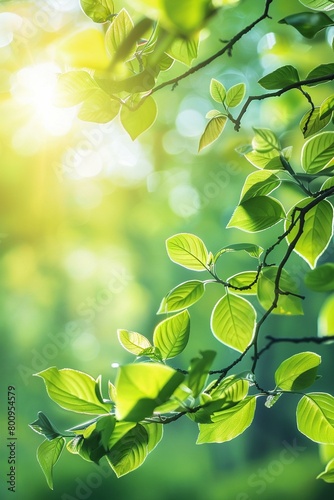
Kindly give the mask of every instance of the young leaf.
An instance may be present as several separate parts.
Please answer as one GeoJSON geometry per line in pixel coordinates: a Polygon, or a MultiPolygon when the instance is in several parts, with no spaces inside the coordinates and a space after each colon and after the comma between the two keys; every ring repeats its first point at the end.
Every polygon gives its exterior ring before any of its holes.
{"type": "Polygon", "coordinates": [[[334,263],[326,263],[310,271],[305,275],[304,279],[306,286],[312,290],[320,292],[327,292],[334,291],[334,263]]]}
{"type": "Polygon", "coordinates": [[[150,341],[144,336],[138,333],[122,329],[119,329],[117,332],[119,341],[123,348],[132,354],[138,356],[142,355],[143,350],[147,349],[152,347],[150,341]]]}
{"type": "Polygon", "coordinates": [[[328,189],[334,187],[334,177],[329,177],[331,178],[326,179],[326,181],[322,184],[321,189],[322,190],[328,189]]]}
{"type": "Polygon", "coordinates": [[[155,448],[159,443],[162,439],[163,435],[163,426],[162,424],[154,423],[141,423],[141,424],[145,429],[148,435],[148,453],[149,453],[155,449],[155,448]]]}
{"type": "Polygon", "coordinates": [[[39,463],[46,478],[49,487],[53,490],[53,468],[60,456],[65,444],[65,439],[59,436],[51,440],[46,440],[41,443],[37,450],[37,459],[39,463]]]}
{"type": "Polygon", "coordinates": [[[220,136],[224,129],[227,121],[227,115],[221,114],[212,118],[208,123],[201,137],[198,150],[199,152],[213,142],[220,136]]]}
{"type": "Polygon", "coordinates": [[[238,403],[224,410],[214,413],[211,418],[213,423],[205,424],[199,424],[199,435],[197,440],[197,444],[210,443],[220,443],[232,440],[233,439],[244,432],[251,424],[253,420],[256,406],[256,396],[250,396],[238,403]]]}
{"type": "Polygon", "coordinates": [[[128,106],[123,105],[121,109],[120,118],[122,124],[124,128],[130,136],[133,141],[141,134],[146,131],[152,126],[156,119],[158,109],[155,100],[151,96],[143,98],[145,99],[142,105],[138,109],[132,110],[127,107],[128,106]]]}
{"type": "Polygon", "coordinates": [[[182,352],[188,343],[190,330],[190,317],[188,311],[185,310],[160,322],[154,330],[153,341],[155,346],[160,350],[163,360],[173,358],[182,352]]]}
{"type": "Polygon", "coordinates": [[[314,10],[329,11],[334,9],[333,0],[299,0],[303,5],[314,10]]]}
{"type": "Polygon", "coordinates": [[[186,38],[181,37],[175,38],[171,45],[167,50],[167,54],[176,60],[189,66],[191,65],[193,60],[197,57],[200,37],[200,33],[197,32],[190,35],[186,38]]]}
{"type": "Polygon", "coordinates": [[[285,213],[282,204],[275,199],[268,196],[259,196],[248,199],[237,206],[226,228],[235,227],[247,232],[256,232],[264,230],[274,225],[279,222],[285,217],[285,213]]]}
{"type": "Polygon", "coordinates": [[[297,407],[297,426],[299,431],[315,442],[322,443],[334,444],[334,397],[325,393],[309,393],[300,400],[297,407]]]}
{"type": "MultiPolygon", "coordinates": [[[[223,399],[229,403],[236,403],[240,401],[245,398],[248,392],[249,388],[249,381],[244,379],[245,378],[240,378],[240,375],[232,375],[223,379],[223,380],[214,390],[210,391],[210,395],[212,399],[223,399]]],[[[208,393],[210,386],[206,390],[208,393]]]]}
{"type": "Polygon", "coordinates": [[[239,105],[242,101],[245,95],[246,91],[246,87],[244,83],[240,83],[233,86],[229,89],[228,90],[226,94],[226,98],[225,102],[227,107],[235,107],[239,105]]]}
{"type": "Polygon", "coordinates": [[[316,479],[321,479],[328,483],[334,483],[334,458],[330,460],[325,469],[325,471],[324,471],[317,476],[316,479]]]}
{"type": "Polygon", "coordinates": [[[256,322],[256,312],[253,306],[243,298],[233,294],[228,293],[218,301],[213,310],[211,317],[211,329],[214,335],[220,342],[240,352],[244,352],[252,340],[256,322]]]}
{"type": "Polygon", "coordinates": [[[48,440],[52,440],[61,435],[61,434],[53,425],[43,412],[39,411],[41,412],[38,412],[38,419],[29,425],[34,431],[45,436],[48,440]]]}
{"type": "MultiPolygon", "coordinates": [[[[107,31],[105,36],[106,46],[111,56],[114,56],[119,48],[122,44],[127,38],[133,29],[134,25],[132,20],[127,10],[123,8],[117,15],[112,23],[109,27],[107,31]]],[[[131,45],[133,46],[127,48],[127,55],[126,59],[130,59],[133,55],[136,49],[136,45],[131,45]]]]}
{"type": "Polygon", "coordinates": [[[216,262],[218,258],[222,255],[227,252],[243,251],[247,251],[248,255],[254,258],[259,258],[263,252],[263,248],[257,245],[248,243],[239,243],[235,244],[232,244],[222,248],[214,257],[214,262],[216,262]]]}
{"type": "Polygon", "coordinates": [[[49,397],[60,406],[68,410],[80,413],[93,414],[98,414],[109,413],[111,407],[111,403],[105,403],[100,393],[99,380],[95,380],[89,375],[79,371],[70,369],[63,369],[59,370],[55,367],[52,367],[36,374],[44,380],[49,397]]]}
{"type": "Polygon", "coordinates": [[[226,89],[222,83],[217,80],[213,78],[210,83],[210,94],[213,99],[217,102],[223,104],[225,100],[226,94],[226,89]]]}
{"type": "Polygon", "coordinates": [[[281,147],[280,142],[274,133],[270,129],[262,128],[257,128],[253,127],[255,135],[252,141],[252,145],[254,149],[258,152],[263,153],[267,153],[272,150],[280,151],[281,147]]]}
{"type": "Polygon", "coordinates": [[[117,420],[124,420],[130,422],[137,422],[151,416],[156,407],[166,402],[184,379],[184,375],[165,365],[154,363],[140,363],[136,364],[124,365],[119,368],[115,385],[117,393],[116,410],[116,416],[117,420]]]}
{"type": "Polygon", "coordinates": [[[199,300],[203,295],[205,291],[205,286],[202,281],[195,280],[191,280],[180,284],[173,289],[163,298],[158,311],[158,314],[165,314],[169,312],[174,312],[179,311],[191,306],[199,300]]]}
{"type": "Polygon", "coordinates": [[[334,336],[334,316],[333,312],[334,308],[334,294],[332,294],[323,304],[319,314],[318,323],[318,336],[334,336]]]}
{"type": "Polygon", "coordinates": [[[301,154],[301,164],[303,169],[309,174],[313,174],[325,169],[334,164],[334,132],[323,132],[308,140],[303,146],[301,154]]]}
{"type": "Polygon", "coordinates": [[[117,477],[120,477],[138,468],[145,460],[148,454],[148,447],[149,437],[146,429],[142,424],[138,424],[132,428],[120,439],[113,446],[107,454],[107,460],[117,477]]]}
{"type": "MultiPolygon", "coordinates": [[[[160,1],[158,4],[158,8],[163,10],[162,15],[167,17],[169,24],[172,23],[171,30],[175,30],[187,36],[188,36],[197,31],[202,27],[202,24],[208,12],[208,0],[179,0],[177,3],[175,2],[166,1],[162,2],[163,7],[160,7],[160,1]]],[[[149,3],[152,4],[151,0],[149,3]]]]}
{"type": "MultiPolygon", "coordinates": [[[[283,268],[279,283],[279,289],[284,293],[279,295],[277,306],[272,312],[272,314],[289,315],[302,315],[303,313],[301,298],[295,296],[299,292],[294,282],[287,271],[283,268]],[[291,295],[288,294],[290,291],[291,295]]],[[[258,282],[257,291],[258,299],[263,308],[267,311],[272,305],[275,298],[275,291],[276,287],[275,282],[278,268],[275,266],[262,269],[258,282]]]]}
{"type": "Polygon", "coordinates": [[[331,117],[332,114],[334,110],[334,94],[325,99],[322,103],[320,107],[320,119],[322,120],[328,116],[331,117]]]}
{"type": "Polygon", "coordinates": [[[271,90],[280,89],[284,87],[288,86],[299,81],[299,75],[297,70],[294,66],[286,65],[281,67],[276,69],[276,70],[260,79],[258,82],[261,86],[267,90],[271,90]]]}
{"type": "Polygon", "coordinates": [[[207,263],[209,255],[205,245],[199,237],[189,233],[179,233],[167,239],[166,242],[167,252],[170,259],[174,262],[188,269],[196,271],[202,271],[207,270],[207,263]]]}
{"type": "Polygon", "coordinates": [[[111,18],[114,13],[114,5],[113,0],[80,0],[80,2],[82,9],[87,16],[91,18],[94,22],[99,23],[103,23],[111,19],[111,18]]]}
{"type": "MultiPolygon", "coordinates": [[[[325,77],[329,76],[329,80],[334,71],[334,63],[328,63],[326,64],[322,64],[313,69],[306,77],[307,81],[312,79],[325,77]]],[[[326,79],[322,81],[314,83],[309,83],[308,86],[315,86],[321,84],[326,83],[326,79]]]]}
{"type": "Polygon", "coordinates": [[[85,121],[89,121],[99,123],[107,123],[113,120],[118,114],[121,106],[119,102],[110,98],[104,91],[99,89],[91,92],[88,98],[86,98],[82,105],[78,114],[78,118],[85,121]]]}
{"type": "Polygon", "coordinates": [[[253,150],[249,152],[244,155],[247,160],[254,166],[259,169],[278,170],[282,170],[283,168],[278,150],[272,149],[265,152],[260,152],[253,150]]]}
{"type": "Polygon", "coordinates": [[[243,186],[241,194],[239,204],[251,198],[259,196],[264,196],[268,194],[274,190],[280,185],[281,181],[272,171],[261,170],[259,171],[255,171],[248,175],[243,186]]]}
{"type": "Polygon", "coordinates": [[[216,355],[216,351],[209,350],[200,352],[201,358],[193,358],[190,363],[189,372],[185,381],[187,385],[191,390],[194,398],[198,397],[205,385],[208,377],[208,373],[210,369],[214,359],[216,355]]]}
{"type": "MultiPolygon", "coordinates": [[[[322,200],[315,206],[306,213],[304,221],[303,232],[295,246],[294,251],[298,254],[309,264],[311,268],[314,268],[319,258],[326,249],[331,239],[333,230],[333,206],[328,200],[322,200]]],[[[286,238],[289,245],[294,240],[299,228],[299,221],[296,226],[290,231],[286,238]]],[[[294,205],[299,208],[303,208],[312,202],[313,198],[305,198],[294,205]]],[[[290,220],[295,207],[292,207],[287,215],[287,219],[285,223],[285,231],[290,227],[290,220]]]]}
{"type": "Polygon", "coordinates": [[[325,14],[321,12],[303,12],[299,13],[290,15],[279,21],[279,23],[289,25],[294,27],[300,33],[307,38],[312,38],[321,30],[329,26],[333,26],[333,22],[330,17],[325,14]]]}
{"type": "Polygon", "coordinates": [[[303,134],[304,138],[308,138],[321,130],[329,123],[331,117],[331,113],[326,114],[324,117],[320,117],[320,109],[321,108],[317,107],[312,110],[308,111],[303,117],[300,122],[300,128],[303,134]]]}
{"type": "Polygon", "coordinates": [[[55,102],[57,106],[64,107],[70,107],[81,103],[90,97],[94,91],[100,90],[97,84],[87,71],[69,71],[58,76],[56,91],[56,97],[55,102]]]}
{"type": "Polygon", "coordinates": [[[228,278],[227,282],[231,285],[231,289],[234,294],[245,294],[252,295],[257,294],[257,285],[256,281],[257,273],[256,271],[246,271],[233,275],[232,277],[228,278]],[[242,290],[239,289],[242,288],[242,290]]]}
{"type": "Polygon", "coordinates": [[[318,367],[321,362],[321,357],[313,352],[303,352],[292,356],[281,363],[275,373],[275,378],[276,386],[283,390],[292,391],[301,391],[313,384],[316,378],[318,367]]]}

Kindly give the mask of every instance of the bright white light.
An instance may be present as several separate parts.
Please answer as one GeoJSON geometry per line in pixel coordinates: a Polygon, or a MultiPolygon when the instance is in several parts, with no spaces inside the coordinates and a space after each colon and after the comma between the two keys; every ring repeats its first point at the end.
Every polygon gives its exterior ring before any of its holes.
{"type": "MultiPolygon", "coordinates": [[[[20,105],[32,108],[33,117],[40,126],[43,131],[55,136],[64,135],[69,131],[72,125],[72,121],[75,115],[75,109],[57,108],[54,103],[57,81],[57,74],[61,71],[58,67],[51,63],[45,63],[23,68],[15,75],[15,79],[12,85],[11,91],[14,98],[20,105]]],[[[36,133],[36,130],[32,132],[36,133]]]]}
{"type": "Polygon", "coordinates": [[[118,364],[120,363],[114,362],[112,364],[111,362],[111,367],[114,368],[119,368],[120,365],[118,364]]]}

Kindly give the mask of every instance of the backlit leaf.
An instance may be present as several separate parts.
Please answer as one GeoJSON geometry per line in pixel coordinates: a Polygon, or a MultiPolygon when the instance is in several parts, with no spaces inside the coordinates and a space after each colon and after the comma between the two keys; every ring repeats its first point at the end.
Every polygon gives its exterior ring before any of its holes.
{"type": "Polygon", "coordinates": [[[213,78],[210,83],[210,94],[213,99],[217,102],[223,104],[225,100],[226,94],[226,89],[222,83],[217,80],[213,78]]]}
{"type": "Polygon", "coordinates": [[[215,337],[224,344],[240,352],[245,350],[252,340],[256,322],[256,312],[253,306],[243,298],[228,292],[227,294],[218,301],[213,310],[211,317],[211,329],[215,337]]]}
{"type": "Polygon", "coordinates": [[[244,155],[247,160],[254,166],[259,169],[278,170],[282,170],[283,168],[280,157],[279,153],[276,149],[272,149],[265,152],[259,152],[255,150],[249,152],[244,155]]]}
{"type": "Polygon", "coordinates": [[[334,313],[333,315],[334,307],[334,294],[332,294],[323,304],[320,311],[318,319],[318,336],[334,336],[334,313]]]}
{"type": "Polygon", "coordinates": [[[160,322],[155,328],[153,338],[154,345],[159,349],[163,360],[173,358],[182,352],[188,343],[190,330],[190,317],[188,311],[185,310],[160,322]]]}
{"type": "Polygon", "coordinates": [[[44,413],[40,411],[39,413],[38,411],[38,419],[29,425],[34,431],[45,436],[48,440],[52,440],[61,435],[60,433],[53,425],[44,413]]]}
{"type": "Polygon", "coordinates": [[[248,199],[237,206],[227,226],[228,227],[235,227],[248,232],[255,232],[264,230],[274,225],[279,222],[285,217],[285,213],[283,207],[280,202],[268,196],[259,196],[248,199]]]}
{"type": "Polygon", "coordinates": [[[256,171],[248,175],[243,186],[242,191],[240,197],[240,203],[252,198],[259,196],[263,196],[270,193],[280,185],[281,181],[275,174],[270,171],[264,170],[256,171]]]}
{"type": "Polygon", "coordinates": [[[229,89],[227,90],[225,102],[227,107],[235,107],[239,105],[242,101],[245,95],[246,91],[246,87],[244,83],[240,83],[233,86],[229,89]]]}
{"type": "Polygon", "coordinates": [[[309,8],[316,10],[329,11],[334,9],[333,0],[299,0],[302,4],[309,8]]]}
{"type": "Polygon", "coordinates": [[[148,447],[149,437],[146,428],[140,424],[133,427],[120,439],[117,442],[110,450],[106,456],[108,462],[118,477],[120,477],[138,468],[145,460],[148,454],[148,447]]]}
{"type": "Polygon", "coordinates": [[[132,110],[127,107],[128,106],[123,105],[121,109],[120,118],[122,124],[124,128],[128,133],[133,141],[141,134],[146,131],[152,126],[156,119],[157,113],[157,106],[155,100],[150,96],[145,98],[143,103],[138,109],[132,110]]]}
{"type": "Polygon", "coordinates": [[[58,76],[56,91],[56,104],[61,107],[74,106],[82,102],[90,97],[92,93],[99,90],[97,83],[93,79],[87,71],[69,71],[58,76]]]}
{"type": "Polygon", "coordinates": [[[39,463],[46,478],[49,487],[53,490],[53,468],[58,460],[63,449],[65,444],[65,439],[59,436],[54,439],[50,440],[46,440],[41,443],[37,450],[37,458],[39,463]]]}
{"type": "MultiPolygon", "coordinates": [[[[108,29],[105,36],[106,46],[111,56],[114,56],[119,48],[122,44],[127,38],[131,32],[134,26],[133,21],[125,8],[121,9],[108,29]]],[[[127,48],[127,58],[131,58],[136,50],[136,45],[127,48]]]]}
{"type": "Polygon", "coordinates": [[[323,119],[327,117],[328,115],[329,117],[331,116],[334,109],[334,94],[325,99],[322,103],[320,107],[320,118],[323,119]]]}
{"type": "Polygon", "coordinates": [[[168,312],[174,312],[179,311],[188,307],[192,305],[198,301],[203,295],[205,291],[205,287],[202,281],[193,280],[182,283],[173,289],[163,298],[158,311],[158,314],[164,314],[168,312]]]}
{"type": "Polygon", "coordinates": [[[100,392],[99,379],[95,380],[89,375],[79,371],[70,369],[63,369],[59,370],[55,367],[52,367],[36,374],[44,380],[49,397],[58,404],[65,409],[81,413],[92,414],[98,414],[109,413],[111,407],[111,403],[105,403],[100,392]]]}
{"type": "Polygon", "coordinates": [[[133,354],[138,356],[142,354],[143,350],[150,348],[152,346],[149,340],[144,336],[138,333],[122,329],[120,329],[117,331],[119,343],[129,352],[133,354]]]}
{"type": "Polygon", "coordinates": [[[257,273],[256,271],[246,271],[234,275],[227,280],[232,287],[231,289],[233,293],[238,294],[245,294],[252,295],[257,294],[257,285],[256,281],[257,273]],[[242,290],[239,289],[242,288],[242,290]]]}
{"type": "Polygon", "coordinates": [[[81,120],[100,123],[107,123],[113,120],[118,114],[121,106],[119,102],[110,98],[104,91],[98,89],[90,93],[89,97],[86,98],[82,105],[78,114],[78,116],[81,120]]]}
{"type": "Polygon", "coordinates": [[[213,142],[220,136],[224,129],[227,121],[227,115],[221,114],[210,119],[200,139],[199,147],[198,151],[200,151],[209,145],[213,142]]]}
{"type": "Polygon", "coordinates": [[[151,416],[156,407],[166,402],[184,379],[184,375],[165,365],[154,363],[140,363],[136,364],[124,365],[119,368],[115,385],[117,393],[116,410],[116,416],[117,420],[123,420],[131,422],[137,422],[151,416]]]}
{"type": "Polygon", "coordinates": [[[320,118],[320,109],[321,108],[317,107],[312,110],[308,111],[303,117],[300,123],[300,128],[303,134],[304,138],[308,138],[321,130],[330,122],[331,113],[326,114],[324,117],[320,118]]]}
{"type": "Polygon", "coordinates": [[[176,60],[190,66],[193,60],[197,57],[198,53],[199,41],[199,32],[191,34],[188,38],[175,38],[171,45],[167,50],[167,54],[176,60]]]}
{"type": "MultiPolygon", "coordinates": [[[[310,72],[306,77],[307,81],[308,80],[325,77],[329,76],[329,80],[333,80],[331,76],[334,72],[334,63],[325,63],[327,64],[322,64],[318,66],[312,70],[310,72]]],[[[311,83],[306,84],[309,86],[315,86],[324,83],[328,80],[324,80],[319,82],[311,83]]]]}
{"type": "Polygon", "coordinates": [[[327,465],[324,471],[317,476],[316,479],[321,479],[328,483],[334,483],[334,459],[332,459],[327,465]]]}
{"type": "MultiPolygon", "coordinates": [[[[333,206],[328,200],[322,200],[305,214],[303,232],[295,246],[294,251],[300,255],[313,269],[319,258],[326,249],[331,239],[333,231],[333,206]]],[[[289,226],[293,211],[295,207],[302,208],[313,202],[313,198],[305,198],[292,207],[287,215],[287,220],[285,223],[285,231],[289,226]]],[[[299,229],[299,221],[296,225],[289,233],[286,238],[289,244],[293,241],[296,236],[299,229]]]]}
{"type": "Polygon", "coordinates": [[[301,163],[303,168],[307,173],[312,174],[316,173],[334,164],[334,132],[323,132],[309,139],[303,146],[301,156],[301,163]]]}
{"type": "Polygon", "coordinates": [[[301,352],[283,361],[275,372],[275,380],[276,386],[284,390],[291,391],[301,391],[313,384],[316,378],[318,367],[321,362],[321,358],[319,355],[312,352],[301,352]]]}
{"type": "Polygon", "coordinates": [[[297,426],[299,431],[315,442],[322,443],[334,444],[334,397],[325,393],[309,393],[300,400],[297,407],[297,426]]]}
{"type": "Polygon", "coordinates": [[[252,145],[254,149],[258,152],[262,153],[266,153],[272,150],[280,151],[281,147],[280,143],[277,137],[272,130],[264,128],[257,128],[253,127],[255,135],[252,141],[252,145]]]}
{"type": "Polygon", "coordinates": [[[80,0],[81,7],[87,16],[91,18],[94,22],[103,23],[111,19],[114,12],[114,4],[113,0],[80,0]]]}
{"type": "Polygon", "coordinates": [[[292,26],[301,33],[304,37],[308,38],[312,38],[321,30],[329,26],[333,25],[333,21],[325,14],[321,12],[303,12],[299,13],[290,15],[279,21],[279,23],[287,24],[292,26]]]}
{"type": "Polygon", "coordinates": [[[294,66],[288,65],[280,67],[275,70],[262,78],[258,82],[262,87],[268,90],[282,89],[282,88],[290,85],[295,83],[299,81],[299,75],[297,70],[294,66]]]}
{"type": "Polygon", "coordinates": [[[214,258],[215,263],[219,257],[225,253],[232,252],[240,251],[244,251],[248,253],[248,255],[254,258],[258,259],[263,252],[263,248],[258,245],[253,244],[249,243],[235,243],[237,244],[232,244],[222,248],[222,249],[218,251],[214,258]]]}
{"type": "Polygon", "coordinates": [[[334,291],[334,263],[326,263],[312,270],[306,274],[304,279],[306,286],[312,290],[320,292],[327,292],[334,291]]]}
{"type": "Polygon", "coordinates": [[[209,254],[203,241],[198,237],[189,233],[179,233],[167,239],[166,242],[167,252],[170,259],[174,262],[188,269],[196,271],[203,271],[207,269],[206,263],[207,263],[209,254]]]}
{"type": "MultiPolygon", "coordinates": [[[[276,265],[262,270],[259,277],[257,289],[258,299],[263,308],[267,310],[271,307],[275,298],[275,283],[278,269],[276,265]]],[[[280,294],[278,300],[277,307],[273,309],[272,314],[293,315],[303,315],[302,302],[300,298],[293,295],[285,294],[280,294]]],[[[280,290],[285,293],[289,292],[292,294],[298,294],[298,290],[295,283],[287,271],[283,269],[280,279],[279,286],[280,290]]]]}
{"type": "Polygon", "coordinates": [[[254,417],[256,405],[256,396],[250,396],[238,403],[222,411],[218,411],[211,416],[212,423],[206,424],[199,424],[199,435],[197,440],[197,444],[210,443],[220,443],[232,440],[233,439],[244,432],[251,424],[254,417]]]}
{"type": "Polygon", "coordinates": [[[201,357],[197,357],[192,359],[190,363],[189,372],[187,376],[186,381],[187,385],[191,390],[195,399],[202,391],[206,384],[210,368],[216,356],[216,352],[211,350],[201,351],[200,353],[201,357]]]}

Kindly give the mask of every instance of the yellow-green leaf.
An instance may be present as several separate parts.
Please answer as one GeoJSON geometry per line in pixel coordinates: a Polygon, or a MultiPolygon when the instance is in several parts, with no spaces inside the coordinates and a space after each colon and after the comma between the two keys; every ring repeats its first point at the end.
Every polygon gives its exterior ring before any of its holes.
{"type": "Polygon", "coordinates": [[[301,156],[301,163],[302,167],[307,173],[312,174],[319,172],[333,165],[334,163],[334,132],[323,132],[309,139],[303,146],[301,156]]]}
{"type": "Polygon", "coordinates": [[[123,126],[130,136],[133,141],[141,134],[147,130],[152,126],[156,119],[157,113],[157,106],[155,100],[150,96],[145,98],[143,103],[138,109],[132,110],[125,105],[122,106],[120,115],[120,119],[123,126]]]}
{"type": "Polygon", "coordinates": [[[225,102],[227,107],[235,107],[239,105],[242,101],[245,95],[246,91],[246,87],[244,83],[240,83],[233,86],[229,89],[227,90],[225,102]]]}
{"type": "Polygon", "coordinates": [[[163,360],[173,358],[182,352],[186,346],[188,342],[190,330],[190,317],[188,311],[185,310],[160,322],[154,330],[153,340],[154,344],[159,350],[163,360]]]}
{"type": "Polygon", "coordinates": [[[209,145],[213,142],[220,136],[224,129],[227,121],[227,116],[223,114],[219,114],[221,115],[217,115],[210,119],[200,139],[199,147],[198,151],[200,151],[209,145]]]}
{"type": "Polygon", "coordinates": [[[37,459],[39,463],[46,478],[49,487],[53,490],[53,468],[58,460],[63,449],[65,444],[65,439],[60,436],[52,440],[46,440],[41,443],[37,450],[37,459]]]}
{"type": "MultiPolygon", "coordinates": [[[[303,315],[302,303],[302,299],[294,295],[299,293],[295,283],[292,279],[287,271],[283,269],[280,279],[279,288],[284,293],[279,295],[277,306],[272,312],[272,314],[291,315],[303,315]],[[288,294],[289,291],[291,295],[288,294]]],[[[275,298],[275,290],[276,286],[275,283],[278,269],[277,265],[263,269],[261,273],[258,282],[257,291],[258,299],[263,308],[267,311],[272,305],[275,298]]]]}
{"type": "Polygon", "coordinates": [[[307,436],[310,439],[318,443],[323,443],[334,444],[334,397],[326,393],[309,393],[300,400],[297,407],[297,426],[300,432],[307,436]]]}
{"type": "Polygon", "coordinates": [[[248,199],[237,206],[227,226],[228,228],[235,227],[247,232],[256,232],[264,230],[274,225],[279,222],[285,217],[285,213],[282,204],[275,199],[268,196],[256,196],[256,197],[248,199]]]}
{"type": "Polygon", "coordinates": [[[179,233],[167,239],[166,242],[167,252],[170,259],[174,262],[188,269],[196,271],[202,271],[207,270],[207,263],[209,256],[208,251],[203,241],[195,235],[188,233],[179,233]]]}
{"type": "Polygon", "coordinates": [[[303,390],[313,384],[316,378],[318,367],[321,362],[321,358],[319,355],[312,352],[303,352],[292,356],[281,363],[275,373],[275,380],[276,386],[284,390],[291,391],[298,391],[303,390]]]}
{"type": "Polygon", "coordinates": [[[151,347],[152,346],[149,340],[144,336],[138,333],[122,329],[117,330],[118,339],[123,348],[129,352],[137,356],[141,355],[142,351],[151,347]]]}
{"type": "Polygon", "coordinates": [[[164,314],[170,312],[174,312],[179,311],[188,307],[192,305],[198,301],[203,295],[205,291],[205,287],[202,281],[193,280],[182,283],[173,289],[163,298],[158,311],[158,314],[164,314]]]}
{"type": "Polygon", "coordinates": [[[323,304],[319,313],[318,322],[318,336],[334,336],[334,313],[333,315],[334,307],[334,293],[327,298],[323,304]]]}

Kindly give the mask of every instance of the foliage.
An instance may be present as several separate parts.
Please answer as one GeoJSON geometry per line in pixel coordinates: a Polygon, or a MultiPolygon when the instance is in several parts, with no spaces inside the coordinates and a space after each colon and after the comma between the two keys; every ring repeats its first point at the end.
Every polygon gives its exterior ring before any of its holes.
{"type": "MultiPolygon", "coordinates": [[[[59,432],[42,412],[30,427],[47,438],[38,449],[38,460],[52,489],[52,471],[68,437],[67,450],[95,463],[104,457],[119,477],[139,467],[161,439],[165,425],[187,416],[199,429],[197,443],[222,443],[237,437],[252,424],[257,403],[264,397],[267,409],[292,393],[301,396],[297,409],[298,430],[317,443],[334,444],[334,397],[328,394],[303,392],[316,380],[321,358],[316,353],[303,351],[286,359],[276,368],[274,389],[262,388],[257,379],[257,369],[263,353],[279,341],[298,343],[304,339],[271,337],[266,345],[260,345],[264,324],[270,315],[302,315],[304,297],[285,267],[292,254],[298,255],[312,269],[305,274],[305,285],[316,292],[333,292],[333,262],[317,265],[333,237],[333,211],[334,131],[322,131],[331,122],[334,105],[333,94],[328,94],[316,107],[310,94],[313,87],[334,80],[334,64],[320,64],[301,78],[297,68],[289,64],[278,68],[261,78],[258,83],[268,93],[248,95],[246,82],[239,82],[229,87],[213,77],[207,91],[217,106],[207,114],[208,122],[199,141],[199,152],[217,140],[229,123],[238,131],[253,102],[276,98],[296,89],[305,97],[305,114],[300,119],[300,130],[306,142],[298,153],[300,169],[292,162],[293,140],[279,136],[274,129],[253,127],[253,139],[238,149],[238,153],[256,169],[245,178],[239,201],[227,225],[252,234],[281,225],[280,234],[266,250],[254,243],[244,242],[221,248],[208,248],[201,238],[191,233],[179,233],[166,240],[167,253],[171,261],[196,274],[169,291],[161,301],[158,313],[168,315],[155,328],[151,340],[139,333],[121,329],[118,334],[120,344],[136,357],[133,363],[120,366],[114,384],[109,382],[109,395],[103,397],[100,380],[77,370],[50,368],[36,374],[44,380],[49,397],[61,407],[71,411],[93,415],[93,419],[65,432],[59,432]],[[190,315],[187,309],[199,302],[213,284],[223,287],[222,295],[212,309],[210,326],[212,334],[223,346],[237,351],[238,355],[228,366],[212,369],[216,353],[206,348],[203,334],[203,349],[196,358],[190,359],[186,370],[166,364],[185,350],[190,336],[190,315]],[[223,262],[228,253],[243,251],[249,255],[249,268],[231,276],[223,262]],[[285,209],[283,201],[286,185],[295,188],[297,202],[285,209]],[[238,373],[237,365],[248,356],[249,370],[238,373]],[[271,259],[277,250],[281,251],[280,261],[274,265],[271,259]]],[[[132,2],[141,13],[139,20],[133,20],[127,10],[111,1],[86,0],[81,2],[83,11],[96,23],[103,23],[107,63],[105,68],[87,68],[75,63],[75,54],[71,54],[72,68],[58,77],[58,103],[63,106],[80,105],[79,118],[104,124],[118,117],[133,141],[152,126],[159,111],[153,95],[164,87],[173,86],[224,54],[230,55],[235,45],[260,22],[268,19],[273,0],[265,0],[263,14],[237,34],[217,52],[196,65],[190,66],[198,54],[201,28],[209,29],[210,19],[229,6],[242,11],[243,2],[210,0],[169,2],[139,0],[132,2]],[[175,60],[188,65],[189,71],[161,82],[161,73],[172,71],[175,60]]],[[[310,39],[334,24],[329,15],[334,8],[333,1],[305,0],[301,4],[309,11],[286,16],[280,21],[310,39]]],[[[320,313],[319,336],[306,338],[317,344],[330,342],[333,335],[333,298],[329,297],[320,313]]],[[[332,459],[319,477],[333,483],[332,459]]]]}

